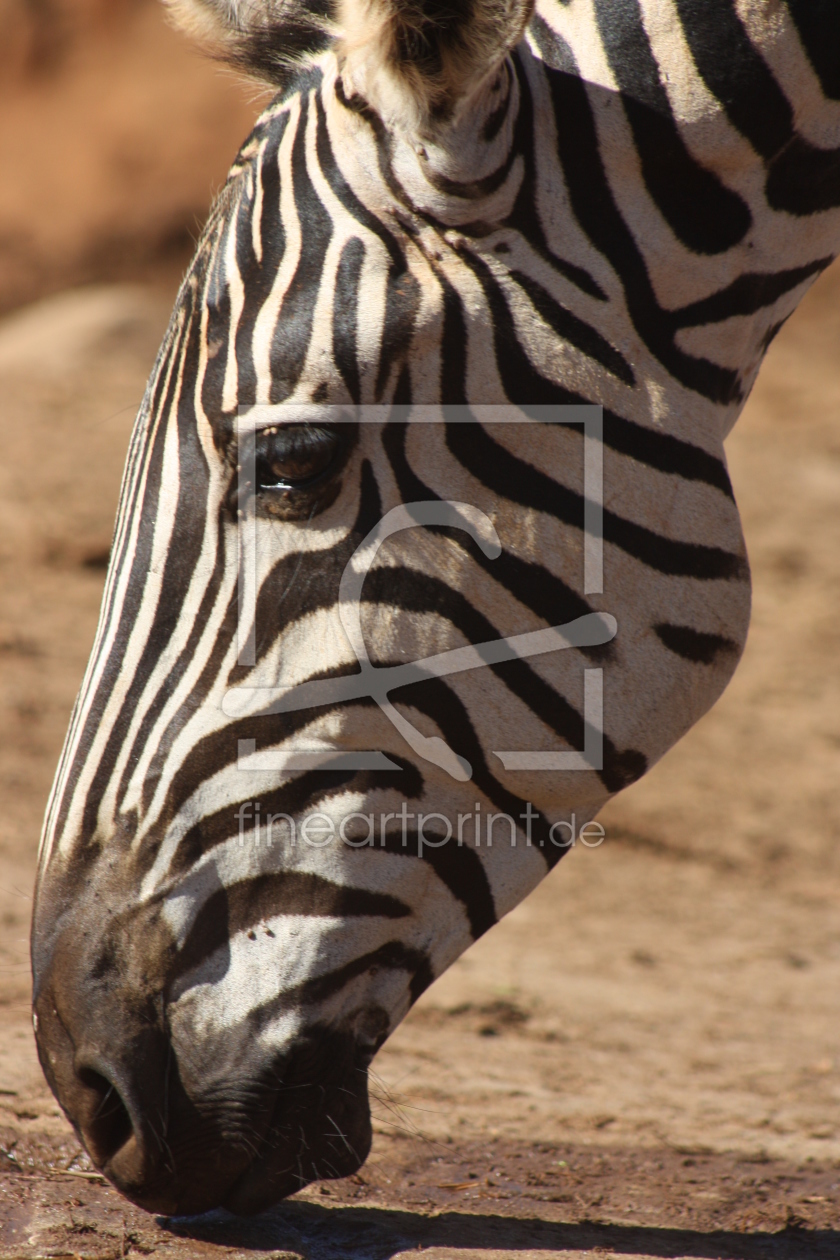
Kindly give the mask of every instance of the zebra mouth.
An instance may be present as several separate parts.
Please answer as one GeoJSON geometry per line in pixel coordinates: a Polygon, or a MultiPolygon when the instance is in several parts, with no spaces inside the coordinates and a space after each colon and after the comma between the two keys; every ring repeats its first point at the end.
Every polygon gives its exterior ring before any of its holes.
{"type": "Polygon", "coordinates": [[[312,1029],[284,1062],[282,1074],[276,1087],[271,1115],[254,1162],[241,1174],[225,1196],[223,1206],[239,1216],[259,1212],[317,1180],[330,1180],[351,1175],[361,1166],[369,1153],[372,1137],[368,1092],[368,1066],[372,1057],[370,1046],[361,1045],[354,1035],[325,1027],[312,1029]]]}

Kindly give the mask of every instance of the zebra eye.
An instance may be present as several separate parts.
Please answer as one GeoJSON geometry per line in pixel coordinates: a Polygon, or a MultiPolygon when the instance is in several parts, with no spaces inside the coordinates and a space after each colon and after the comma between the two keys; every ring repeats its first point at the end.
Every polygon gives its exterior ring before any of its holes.
{"type": "Polygon", "coordinates": [[[246,437],[237,455],[241,461],[232,477],[226,503],[226,511],[235,518],[247,510],[251,501],[257,515],[290,521],[310,521],[329,508],[341,492],[342,482],[341,473],[358,439],[358,424],[354,422],[321,423],[301,420],[260,430],[246,437]]]}
{"type": "Polygon", "coordinates": [[[264,431],[257,439],[255,454],[256,458],[256,490],[261,491],[291,491],[313,487],[334,470],[343,444],[337,432],[331,428],[300,424],[264,431]]]}

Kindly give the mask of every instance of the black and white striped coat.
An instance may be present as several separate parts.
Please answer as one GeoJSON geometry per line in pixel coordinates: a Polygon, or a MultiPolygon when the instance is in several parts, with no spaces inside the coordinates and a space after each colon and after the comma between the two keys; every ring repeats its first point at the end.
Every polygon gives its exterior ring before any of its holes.
{"type": "Polygon", "coordinates": [[[372,6],[338,11],[338,43],[323,14],[196,0],[195,9],[228,27],[232,56],[285,84],[236,159],[181,293],[132,438],[98,636],[71,725],[45,824],[33,934],[36,1028],[46,1075],[99,1167],[133,1199],[156,1210],[255,1209],[317,1177],[343,1175],[364,1159],[370,1142],[365,1073],[369,1059],[426,985],[536,884],[562,854],[553,824],[591,820],[607,798],[643,774],[709,707],[727,684],[745,642],[750,576],[722,444],[745,401],[771,338],[840,245],[840,10],[814,0],[539,0],[535,11],[493,10],[498,46],[458,38],[484,12],[479,1],[456,7],[439,48],[414,14],[386,60],[382,23],[366,45],[365,23],[409,11],[372,6]],[[370,697],[267,715],[258,691],[359,672],[339,609],[340,578],[367,534],[398,505],[443,500],[472,504],[495,529],[502,551],[494,557],[453,527],[406,529],[383,544],[362,589],[362,633],[371,662],[384,668],[605,613],[618,623],[612,641],[405,684],[390,699],[418,732],[444,740],[471,768],[465,780],[418,753],[370,697]],[[603,405],[603,594],[583,591],[583,439],[576,425],[413,424],[408,406],[510,404],[528,407],[584,402],[603,405]],[[237,417],[279,403],[284,416],[256,434],[257,495],[247,499],[257,542],[254,664],[241,664],[238,625],[237,417]],[[495,749],[581,749],[585,669],[603,671],[603,762],[597,771],[508,770],[495,749]],[[247,769],[239,741],[258,754],[299,750],[383,752],[396,769],[247,769]],[[438,815],[425,834],[439,839],[447,819],[493,812],[523,821],[494,843],[417,844],[417,814],[438,815]],[[256,807],[300,824],[311,814],[352,821],[341,841],[320,848],[255,829],[256,807]],[[319,477],[274,483],[258,470],[306,466],[283,424],[309,422],[319,477]],[[330,429],[334,405],[392,407],[378,423],[330,429]],[[293,70],[282,64],[283,34],[308,56],[293,70]],[[364,815],[389,816],[365,846],[364,815]]]}

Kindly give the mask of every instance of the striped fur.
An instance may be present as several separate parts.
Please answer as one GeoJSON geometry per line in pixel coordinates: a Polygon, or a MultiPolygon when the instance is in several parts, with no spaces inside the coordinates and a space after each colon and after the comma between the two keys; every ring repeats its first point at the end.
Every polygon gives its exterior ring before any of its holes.
{"type": "Polygon", "coordinates": [[[264,114],[236,160],[179,297],[131,442],[98,635],[69,731],[45,825],[32,943],[39,1047],[48,1077],[99,1166],[135,1200],[162,1211],[260,1207],[316,1177],[342,1175],[365,1157],[369,1136],[363,1073],[371,1056],[429,982],[533,888],[560,855],[549,828],[575,814],[578,826],[659,758],[721,695],[743,648],[749,616],[749,571],[723,449],[771,339],[840,242],[840,71],[833,9],[788,0],[540,0],[525,39],[433,137],[390,125],[344,72],[341,49],[318,53],[264,114]],[[604,405],[604,596],[582,593],[582,439],[576,427],[402,424],[360,425],[326,494],[295,492],[260,510],[256,664],[237,664],[236,419],[237,409],[284,401],[311,420],[327,404],[435,404],[599,402],[604,405]],[[362,627],[371,660],[384,666],[565,622],[601,609],[618,619],[615,642],[416,683],[391,697],[418,730],[443,737],[472,764],[467,783],[417,755],[371,700],[295,712],[224,716],[228,688],[285,685],[358,671],[338,613],[338,581],[359,543],[392,507],[441,498],[471,503],[493,520],[503,551],[494,560],[453,529],[407,530],[384,545],[364,585],[362,627]],[[604,670],[604,764],[600,772],[505,772],[494,748],[581,748],[584,668],[604,670]],[[266,814],[392,817],[372,847],[357,817],[344,844],[317,849],[240,831],[236,810],[257,799],[266,814]],[[315,746],[385,751],[399,771],[239,772],[236,751],[245,738],[259,751],[315,746]],[[420,848],[397,814],[405,801],[416,814],[502,813],[522,820],[516,841],[420,848]],[[101,1121],[103,1090],[114,1085],[123,1102],[101,1121]]]}

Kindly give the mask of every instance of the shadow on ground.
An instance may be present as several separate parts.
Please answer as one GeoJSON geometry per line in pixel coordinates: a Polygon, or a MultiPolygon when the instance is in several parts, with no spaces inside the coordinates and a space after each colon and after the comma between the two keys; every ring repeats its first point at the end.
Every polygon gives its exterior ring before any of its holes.
{"type": "Polygon", "coordinates": [[[45,1256],[73,1256],[75,1260],[122,1260],[129,1255],[163,1255],[174,1260],[391,1260],[419,1252],[433,1260],[563,1257],[572,1260],[583,1256],[720,1260],[834,1260],[840,1252],[837,1210],[838,1171],[832,1162],[795,1165],[756,1156],[676,1151],[668,1148],[594,1148],[504,1141],[443,1144],[379,1136],[373,1158],[354,1177],[309,1186],[298,1196],[254,1218],[239,1218],[221,1211],[190,1218],[155,1218],[125,1201],[95,1172],[74,1139],[16,1138],[13,1131],[0,1129],[0,1260],[41,1260],[45,1256]]]}
{"type": "Polygon", "coordinates": [[[432,1217],[405,1211],[348,1207],[327,1209],[312,1203],[290,1203],[249,1222],[219,1214],[165,1223],[177,1236],[239,1249],[263,1251],[279,1246],[313,1260],[386,1260],[408,1251],[434,1249],[482,1251],[514,1255],[531,1251],[572,1255],[576,1253],[673,1258],[695,1257],[713,1260],[835,1260],[840,1253],[840,1230],[808,1231],[789,1227],[775,1233],[760,1232],[744,1235],[732,1232],[628,1227],[594,1222],[559,1224],[537,1219],[511,1219],[503,1216],[448,1212],[432,1217]]]}

